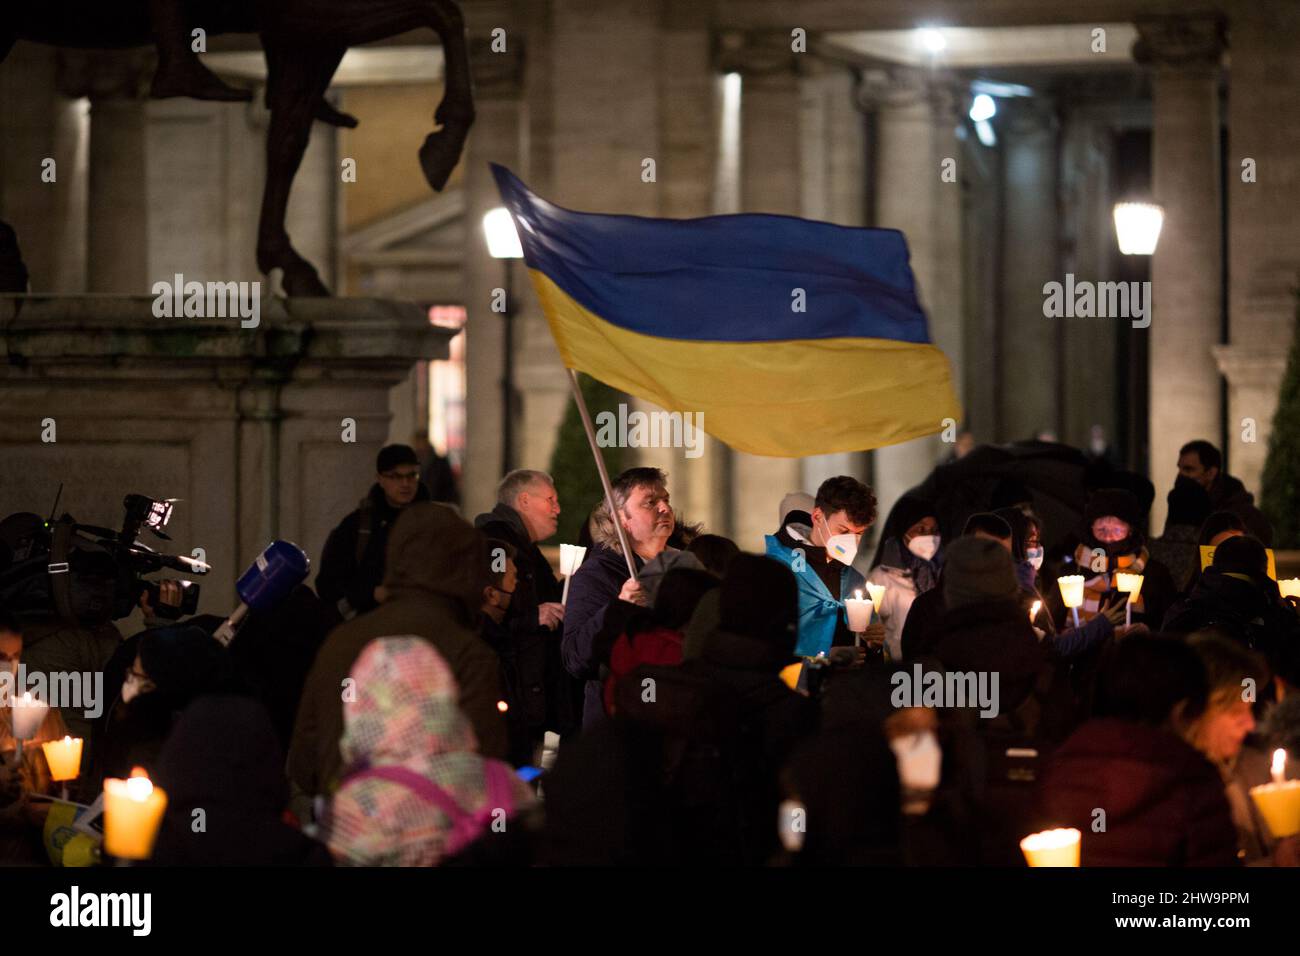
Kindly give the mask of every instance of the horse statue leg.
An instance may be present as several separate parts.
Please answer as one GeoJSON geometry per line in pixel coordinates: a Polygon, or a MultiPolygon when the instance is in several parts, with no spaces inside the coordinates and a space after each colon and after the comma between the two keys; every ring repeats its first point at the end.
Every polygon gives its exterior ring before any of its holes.
{"type": "Polygon", "coordinates": [[[429,24],[438,34],[444,53],[446,78],[444,96],[433,117],[442,128],[427,136],[419,152],[420,163],[426,179],[435,191],[441,191],[460,158],[468,132],[475,118],[469,60],[469,49],[463,17],[458,5],[450,0],[431,0],[426,7],[429,24]]]}
{"type": "Polygon", "coordinates": [[[282,45],[268,37],[265,41],[268,65],[267,103],[272,114],[268,131],[266,176],[259,225],[257,256],[258,268],[266,275],[276,268],[283,269],[283,288],[287,295],[305,297],[330,295],[315,268],[293,249],[285,225],[290,190],[308,144],[312,122],[335,70],[345,51],[282,45]]]}

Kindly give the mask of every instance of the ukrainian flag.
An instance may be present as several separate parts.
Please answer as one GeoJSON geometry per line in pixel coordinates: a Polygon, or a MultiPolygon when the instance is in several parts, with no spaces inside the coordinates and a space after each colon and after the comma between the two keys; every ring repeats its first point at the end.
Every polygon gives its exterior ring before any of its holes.
{"type": "Polygon", "coordinates": [[[514,217],[530,274],[565,365],[674,412],[703,412],[703,429],[737,450],[761,455],[790,457],[876,448],[939,432],[945,418],[962,419],[946,356],[930,342],[925,315],[918,302],[905,237],[895,230],[851,228],[780,215],[742,214],[679,220],[582,213],[560,208],[532,194],[510,171],[495,164],[491,167],[505,204],[514,217]]]}

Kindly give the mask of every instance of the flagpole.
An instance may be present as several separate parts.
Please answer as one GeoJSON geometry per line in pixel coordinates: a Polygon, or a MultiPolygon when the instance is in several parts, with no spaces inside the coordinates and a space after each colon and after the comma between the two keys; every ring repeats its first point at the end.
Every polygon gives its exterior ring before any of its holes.
{"type": "Polygon", "coordinates": [[[597,444],[594,427],[574,370],[567,369],[572,391],[582,420],[589,444],[599,472],[609,513],[619,539],[630,577],[636,577],[636,572],[625,530],[622,526],[618,512],[613,499],[611,484],[604,461],[597,444]]]}

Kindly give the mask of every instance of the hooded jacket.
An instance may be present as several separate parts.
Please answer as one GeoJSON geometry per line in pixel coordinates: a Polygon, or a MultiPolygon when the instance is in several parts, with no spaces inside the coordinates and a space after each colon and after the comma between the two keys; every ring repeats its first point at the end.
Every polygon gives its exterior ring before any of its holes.
{"type": "Polygon", "coordinates": [[[413,637],[374,640],[363,652],[352,672],[358,695],[344,704],[344,729],[340,747],[346,777],[332,800],[324,827],[330,847],[341,863],[352,865],[433,866],[453,854],[494,822],[497,808],[509,818],[533,803],[531,791],[506,765],[477,754],[475,734],[457,704],[457,686],[446,662],[428,645],[413,637]],[[438,792],[460,812],[454,815],[435,798],[438,792]],[[494,794],[488,774],[502,790],[494,794]],[[395,772],[406,776],[395,779],[382,774],[395,772]]]}
{"type": "MultiPolygon", "coordinates": [[[[358,508],[346,516],[330,534],[323,549],[315,582],[316,592],[325,603],[334,607],[344,621],[376,607],[373,591],[384,580],[386,546],[390,528],[402,511],[389,505],[381,485],[374,483],[358,508]],[[358,536],[363,533],[368,536],[359,563],[357,557],[358,536]]],[[[424,484],[419,484],[414,503],[429,500],[429,492],[424,484]]]]}
{"type": "Polygon", "coordinates": [[[339,743],[343,728],[341,689],[365,646],[377,637],[414,636],[427,640],[446,660],[460,689],[460,705],[472,725],[483,756],[505,758],[508,748],[506,722],[497,705],[501,695],[498,657],[475,631],[484,588],[489,582],[489,560],[484,537],[449,508],[436,503],[419,503],[404,510],[389,538],[384,584],[390,597],[373,611],[337,627],[326,640],[308,676],[300,704],[288,760],[288,776],[306,795],[328,794],[336,782],[341,766],[339,743]]]}

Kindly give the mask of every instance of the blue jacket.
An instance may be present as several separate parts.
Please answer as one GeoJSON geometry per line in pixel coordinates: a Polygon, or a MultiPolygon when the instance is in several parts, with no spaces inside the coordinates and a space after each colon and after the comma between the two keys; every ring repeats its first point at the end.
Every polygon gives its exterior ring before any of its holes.
{"type": "MultiPolygon", "coordinates": [[[[811,657],[831,649],[837,622],[846,614],[842,600],[834,598],[815,570],[809,566],[806,557],[796,567],[794,549],[787,547],[775,535],[766,535],[766,555],[780,561],[792,570],[797,580],[799,600],[798,639],[795,652],[798,656],[811,657]]],[[[865,581],[862,575],[852,567],[844,566],[841,573],[840,595],[851,594],[856,590],[865,590],[865,581]]]]}

